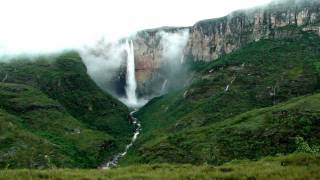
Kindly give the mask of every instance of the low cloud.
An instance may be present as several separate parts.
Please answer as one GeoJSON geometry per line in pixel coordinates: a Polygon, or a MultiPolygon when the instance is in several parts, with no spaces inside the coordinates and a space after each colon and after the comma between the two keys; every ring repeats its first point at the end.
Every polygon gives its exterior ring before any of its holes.
{"type": "Polygon", "coordinates": [[[119,75],[119,71],[121,67],[124,63],[125,58],[124,57],[124,44],[119,41],[111,41],[107,42],[107,41],[103,39],[93,46],[84,48],[79,52],[87,68],[88,73],[97,84],[103,89],[108,91],[114,95],[117,94],[115,85],[111,82],[113,82],[120,78],[119,75]]]}
{"type": "Polygon", "coordinates": [[[166,61],[167,63],[176,65],[177,64],[182,64],[183,62],[183,52],[188,40],[189,36],[189,29],[184,29],[186,30],[181,30],[177,32],[170,33],[166,32],[161,32],[159,33],[161,37],[161,45],[163,49],[162,57],[163,61],[166,61]]]}
{"type": "MultiPolygon", "coordinates": [[[[87,68],[88,73],[97,84],[102,88],[125,102],[125,89],[124,87],[126,83],[125,75],[126,71],[126,59],[127,55],[124,48],[125,38],[114,41],[101,40],[93,46],[85,48],[80,53],[83,60],[87,68]]],[[[176,82],[184,78],[182,75],[185,71],[183,62],[184,54],[184,49],[188,41],[189,33],[189,29],[183,29],[173,32],[158,31],[157,36],[160,42],[159,47],[162,51],[160,59],[161,67],[161,78],[155,81],[157,87],[161,87],[161,89],[157,88],[153,89],[153,93],[140,98],[148,99],[165,92],[173,88],[176,88],[177,84],[182,85],[176,82]]],[[[136,35],[131,35],[130,38],[134,39],[136,35]]]]}
{"type": "Polygon", "coordinates": [[[165,93],[169,90],[183,87],[185,80],[187,79],[186,74],[187,69],[186,69],[184,53],[185,48],[188,42],[189,36],[189,29],[185,29],[175,32],[158,32],[161,37],[161,41],[160,43],[162,47],[163,51],[161,57],[162,64],[162,68],[164,73],[163,75],[164,77],[161,88],[161,93],[165,93]]]}

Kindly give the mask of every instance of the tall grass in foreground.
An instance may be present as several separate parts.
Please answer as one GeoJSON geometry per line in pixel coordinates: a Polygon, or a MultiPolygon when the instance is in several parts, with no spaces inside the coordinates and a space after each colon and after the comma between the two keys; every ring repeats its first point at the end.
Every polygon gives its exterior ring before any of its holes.
{"type": "Polygon", "coordinates": [[[30,170],[26,169],[14,170],[0,170],[0,179],[4,179],[8,180],[15,179],[82,179],[198,179],[278,179],[320,179],[320,155],[299,153],[286,156],[272,157],[267,157],[257,161],[248,161],[244,160],[231,162],[220,166],[200,165],[198,166],[185,164],[185,165],[162,164],[144,165],[135,165],[124,167],[119,167],[111,170],[83,169],[61,169],[39,170],[30,170]]]}

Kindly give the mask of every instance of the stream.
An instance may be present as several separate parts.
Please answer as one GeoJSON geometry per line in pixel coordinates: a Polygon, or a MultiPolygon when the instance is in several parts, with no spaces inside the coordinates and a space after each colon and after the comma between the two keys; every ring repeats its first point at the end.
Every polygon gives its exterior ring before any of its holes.
{"type": "Polygon", "coordinates": [[[134,127],[134,133],[130,143],[126,146],[124,151],[115,155],[111,160],[105,163],[100,166],[101,169],[109,169],[113,167],[117,166],[118,163],[120,159],[124,157],[127,153],[130,148],[136,140],[141,130],[141,124],[138,120],[138,119],[134,117],[134,113],[137,111],[135,110],[130,113],[130,118],[134,127]]]}

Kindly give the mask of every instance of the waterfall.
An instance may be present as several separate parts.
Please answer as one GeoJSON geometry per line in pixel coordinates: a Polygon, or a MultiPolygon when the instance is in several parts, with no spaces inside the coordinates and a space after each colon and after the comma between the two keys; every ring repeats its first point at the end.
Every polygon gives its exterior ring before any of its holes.
{"type": "Polygon", "coordinates": [[[163,83],[161,88],[161,92],[164,92],[165,89],[167,84],[167,78],[163,83]]]}
{"type": "Polygon", "coordinates": [[[180,60],[180,64],[183,64],[184,62],[184,56],[183,54],[180,60]]]}
{"type": "Polygon", "coordinates": [[[227,85],[225,89],[225,91],[226,93],[229,89],[229,85],[227,85]]]}
{"type": "MultiPolygon", "coordinates": [[[[126,85],[125,89],[127,97],[127,99],[123,100],[128,106],[136,108],[142,103],[138,103],[138,100],[136,96],[136,90],[137,86],[135,76],[135,71],[134,52],[133,43],[131,39],[130,44],[128,40],[126,42],[125,49],[126,53],[127,51],[127,66],[126,81],[126,85]]],[[[130,143],[125,147],[124,151],[117,154],[109,161],[108,161],[100,166],[99,168],[104,169],[109,169],[118,165],[119,160],[125,156],[130,148],[134,145],[133,144],[136,140],[139,134],[141,129],[141,125],[137,118],[134,117],[134,113],[137,111],[134,111],[130,113],[130,119],[134,126],[134,133],[130,143]]]]}
{"type": "Polygon", "coordinates": [[[133,43],[131,39],[130,44],[128,40],[127,39],[125,49],[127,53],[127,66],[126,81],[126,85],[125,89],[127,97],[127,101],[128,105],[132,106],[136,106],[137,104],[136,90],[137,86],[135,76],[135,69],[134,54],[133,43]]]}

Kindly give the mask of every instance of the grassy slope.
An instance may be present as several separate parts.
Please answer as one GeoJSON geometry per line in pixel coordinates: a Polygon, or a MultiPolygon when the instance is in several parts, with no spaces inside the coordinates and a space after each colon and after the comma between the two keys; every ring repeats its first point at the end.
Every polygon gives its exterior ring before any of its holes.
{"type": "Polygon", "coordinates": [[[318,143],[319,133],[319,122],[319,94],[310,98],[306,97],[306,108],[304,108],[304,100],[291,102],[291,106],[298,107],[295,109],[285,105],[272,107],[267,114],[264,109],[254,111],[254,109],[268,107],[288,100],[292,98],[316,92],[319,88],[320,60],[320,38],[313,34],[300,32],[298,36],[290,39],[274,40],[263,40],[249,45],[214,62],[205,65],[192,85],[185,90],[169,94],[155,99],[150,102],[138,112],[138,116],[142,123],[143,131],[135,147],[135,151],[130,153],[125,163],[140,162],[161,162],[200,163],[204,162],[215,163],[221,163],[236,158],[256,158],[267,155],[273,155],[277,153],[288,153],[294,150],[294,138],[299,135],[305,138],[311,143],[318,143]],[[250,117],[242,114],[249,111],[253,110],[250,117]],[[230,89],[225,91],[228,84],[230,89]]]}
{"type": "Polygon", "coordinates": [[[138,165],[104,171],[105,170],[86,170],[64,169],[44,170],[4,170],[0,171],[0,179],[70,179],[173,179],[237,179],[319,179],[320,177],[319,169],[320,165],[320,158],[318,155],[302,154],[294,154],[289,156],[273,157],[267,157],[258,161],[236,161],[220,166],[200,165],[202,166],[182,165],[156,164],[154,165],[138,165]]]}
{"type": "Polygon", "coordinates": [[[95,167],[111,155],[123,149],[125,144],[129,139],[131,129],[127,119],[128,111],[126,107],[110,96],[101,91],[86,74],[86,69],[77,53],[69,52],[58,56],[46,57],[39,57],[32,61],[20,58],[9,63],[0,63],[0,71],[5,83],[0,83],[0,105],[3,118],[0,118],[1,128],[5,129],[11,125],[15,127],[6,131],[0,131],[1,150],[0,161],[0,167],[46,167],[50,166],[67,167],[95,167]],[[16,134],[21,134],[21,138],[16,134]]]}

